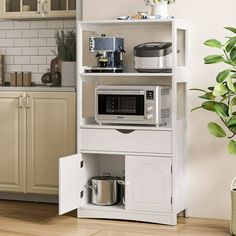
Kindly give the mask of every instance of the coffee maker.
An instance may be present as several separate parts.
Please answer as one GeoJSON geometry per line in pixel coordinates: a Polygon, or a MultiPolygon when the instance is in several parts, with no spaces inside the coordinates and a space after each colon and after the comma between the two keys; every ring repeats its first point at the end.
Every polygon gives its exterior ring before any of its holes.
{"type": "Polygon", "coordinates": [[[124,46],[124,40],[122,36],[116,36],[112,37],[112,36],[109,37],[104,34],[100,35],[102,36],[93,36],[89,38],[89,51],[96,54],[97,61],[97,65],[96,66],[88,67],[85,68],[85,72],[90,73],[116,73],[123,72],[123,53],[125,53],[124,46]]]}

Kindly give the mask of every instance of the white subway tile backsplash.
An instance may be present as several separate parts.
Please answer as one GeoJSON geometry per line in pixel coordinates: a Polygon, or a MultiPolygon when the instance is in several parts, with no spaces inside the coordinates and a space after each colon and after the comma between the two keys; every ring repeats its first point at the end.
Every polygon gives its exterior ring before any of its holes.
{"type": "Polygon", "coordinates": [[[31,22],[30,23],[30,28],[35,29],[41,29],[46,28],[46,21],[33,21],[31,22]]]}
{"type": "Polygon", "coordinates": [[[56,51],[56,47],[39,47],[39,55],[47,55],[45,56],[55,55],[56,51]]]}
{"type": "Polygon", "coordinates": [[[39,37],[50,38],[51,36],[51,38],[55,37],[57,30],[53,29],[40,29],[39,32],[39,37]]]}
{"type": "Polygon", "coordinates": [[[22,37],[25,38],[34,38],[38,37],[38,30],[26,29],[28,30],[22,30],[22,37]]]}
{"type": "Polygon", "coordinates": [[[31,38],[30,41],[30,46],[46,46],[47,43],[46,38],[31,38]]]}
{"type": "Polygon", "coordinates": [[[16,46],[21,47],[19,46],[23,47],[21,46],[25,47],[30,46],[30,40],[28,39],[14,39],[14,46],[16,46]]]}
{"type": "Polygon", "coordinates": [[[38,72],[41,73],[46,73],[49,68],[50,70],[50,65],[39,65],[39,69],[38,72]]]}
{"type": "Polygon", "coordinates": [[[49,46],[56,47],[56,39],[54,38],[47,38],[46,46],[49,46]]]}
{"type": "Polygon", "coordinates": [[[6,68],[6,72],[8,72],[21,71],[22,69],[22,65],[6,65],[5,68],[6,68]]]}
{"type": "Polygon", "coordinates": [[[30,56],[15,56],[14,59],[14,64],[23,64],[21,65],[26,64],[30,64],[30,56]]]}
{"type": "Polygon", "coordinates": [[[14,29],[29,29],[30,27],[30,21],[14,21],[14,29]]]}
{"type": "Polygon", "coordinates": [[[4,30],[0,30],[0,38],[5,38],[6,36],[6,31],[4,30]]]}
{"type": "Polygon", "coordinates": [[[22,31],[20,30],[6,30],[6,38],[21,38],[22,34],[22,31]]]}
{"type": "Polygon", "coordinates": [[[39,71],[39,66],[37,65],[22,65],[22,70],[25,71],[29,71],[33,73],[38,73],[39,71]]]}
{"type": "Polygon", "coordinates": [[[11,47],[13,48],[6,48],[6,55],[21,55],[22,53],[22,48],[18,47],[17,48],[11,47]]]}
{"type": "Polygon", "coordinates": [[[63,20],[59,21],[55,21],[51,20],[52,21],[47,21],[47,28],[57,29],[60,28],[62,29],[63,27],[63,20]]]}
{"type": "Polygon", "coordinates": [[[46,64],[47,62],[47,57],[45,56],[31,56],[31,64],[46,64]]]}
{"type": "Polygon", "coordinates": [[[9,78],[9,73],[13,71],[32,71],[32,81],[37,83],[41,83],[42,74],[46,73],[50,66],[51,60],[55,58],[55,54],[52,50],[57,51],[57,47],[55,37],[56,32],[62,30],[75,29],[76,25],[75,20],[58,20],[22,21],[0,21],[0,54],[5,55],[5,71],[6,75],[5,78],[9,78]]]}
{"type": "Polygon", "coordinates": [[[34,55],[38,55],[38,47],[23,47],[22,50],[22,55],[30,55],[28,56],[34,55]]]}
{"type": "Polygon", "coordinates": [[[13,21],[9,21],[1,20],[0,23],[0,29],[13,29],[13,21]]]}
{"type": "Polygon", "coordinates": [[[0,39],[0,47],[9,47],[13,46],[13,39],[0,39]]]}
{"type": "Polygon", "coordinates": [[[4,59],[5,64],[13,65],[14,63],[14,58],[15,57],[6,55],[4,59]]]}

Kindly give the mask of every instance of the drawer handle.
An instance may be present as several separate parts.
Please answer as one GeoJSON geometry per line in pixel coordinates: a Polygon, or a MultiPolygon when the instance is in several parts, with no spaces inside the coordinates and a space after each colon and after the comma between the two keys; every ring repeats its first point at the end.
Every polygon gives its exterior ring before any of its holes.
{"type": "Polygon", "coordinates": [[[135,130],[121,129],[117,129],[118,132],[125,134],[129,134],[135,131],[135,130]]]}

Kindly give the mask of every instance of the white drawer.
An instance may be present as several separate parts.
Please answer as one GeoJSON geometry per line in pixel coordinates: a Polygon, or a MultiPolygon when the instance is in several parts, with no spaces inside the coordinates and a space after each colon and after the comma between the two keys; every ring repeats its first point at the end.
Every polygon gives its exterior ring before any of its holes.
{"type": "Polygon", "coordinates": [[[150,153],[160,153],[171,154],[172,150],[171,131],[157,131],[135,130],[125,130],[103,129],[81,129],[81,151],[104,151],[115,152],[150,153]]]}

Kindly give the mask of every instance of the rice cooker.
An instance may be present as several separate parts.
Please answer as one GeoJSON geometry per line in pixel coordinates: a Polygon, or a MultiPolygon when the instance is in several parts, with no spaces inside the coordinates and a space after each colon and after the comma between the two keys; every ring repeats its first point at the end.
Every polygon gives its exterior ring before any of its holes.
{"type": "Polygon", "coordinates": [[[136,46],[135,48],[134,46],[134,52],[135,70],[139,72],[164,73],[171,73],[172,71],[172,43],[170,42],[148,42],[136,46]]]}

